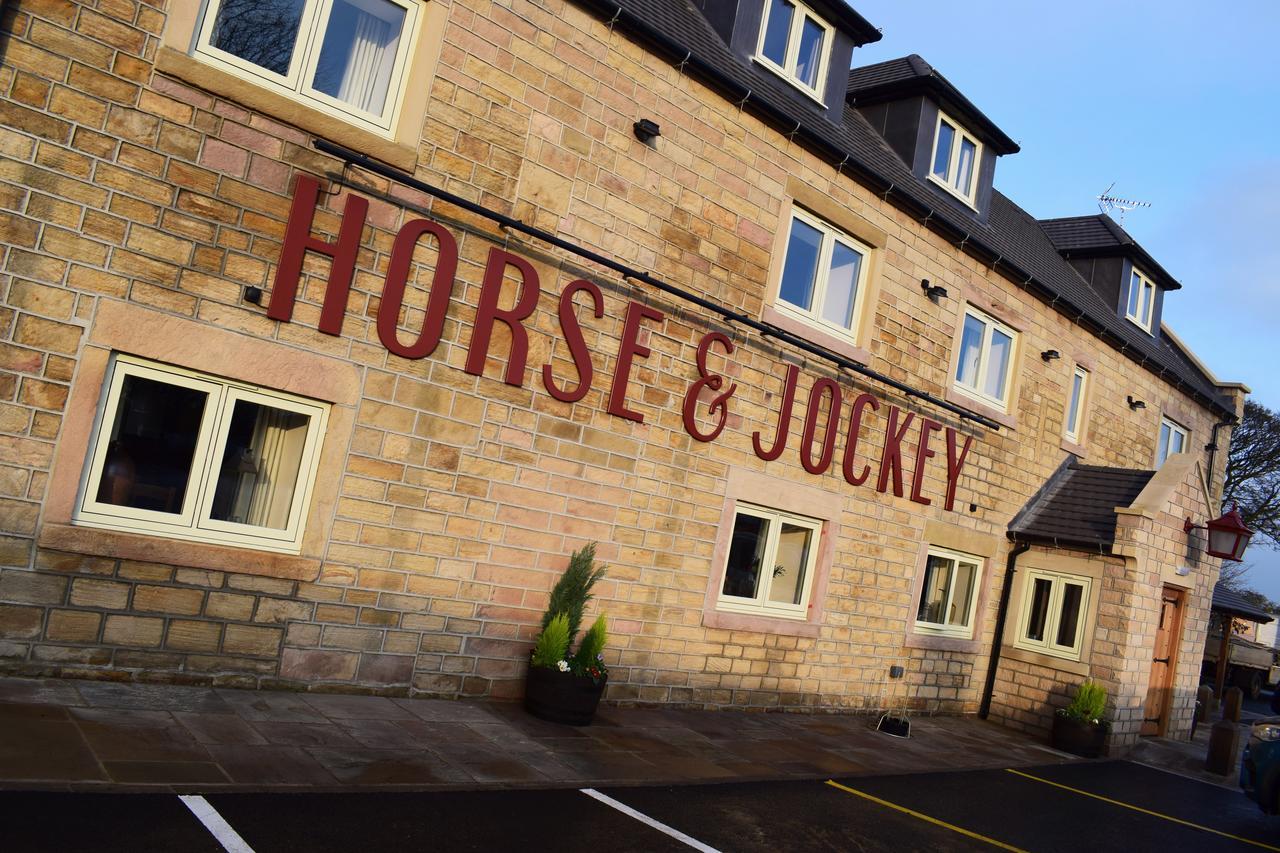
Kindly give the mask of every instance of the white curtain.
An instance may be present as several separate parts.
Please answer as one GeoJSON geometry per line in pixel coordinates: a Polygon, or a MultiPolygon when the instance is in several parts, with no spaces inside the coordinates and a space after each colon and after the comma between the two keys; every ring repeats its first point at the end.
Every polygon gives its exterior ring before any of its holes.
{"type": "Polygon", "coordinates": [[[246,495],[243,490],[237,496],[237,509],[247,497],[249,506],[243,516],[247,524],[275,529],[287,528],[296,487],[309,419],[304,415],[263,406],[258,416],[251,445],[255,449],[256,476],[252,478],[252,490],[246,495]]]}
{"type": "Polygon", "coordinates": [[[366,4],[360,3],[367,8],[358,8],[355,32],[351,36],[353,42],[339,88],[338,98],[370,113],[382,113],[400,34],[400,26],[369,12],[366,4]]]}

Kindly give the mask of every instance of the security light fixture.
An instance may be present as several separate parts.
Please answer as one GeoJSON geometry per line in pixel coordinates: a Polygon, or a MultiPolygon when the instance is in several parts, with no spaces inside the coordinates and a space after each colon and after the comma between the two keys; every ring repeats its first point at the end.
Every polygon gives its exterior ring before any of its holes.
{"type": "Polygon", "coordinates": [[[633,130],[635,135],[642,143],[651,144],[653,139],[660,136],[660,126],[655,122],[649,119],[642,119],[635,122],[633,126],[633,130]]]}
{"type": "Polygon", "coordinates": [[[1188,534],[1195,529],[1206,529],[1208,533],[1208,544],[1205,550],[1210,556],[1240,562],[1254,531],[1246,527],[1238,511],[1238,505],[1233,505],[1232,509],[1218,518],[1208,521],[1203,525],[1195,525],[1189,517],[1185,520],[1184,531],[1188,534]]]}
{"type": "Polygon", "coordinates": [[[259,288],[255,286],[248,286],[244,288],[243,297],[245,301],[260,306],[263,295],[263,291],[259,288]]]}
{"type": "Polygon", "coordinates": [[[947,295],[947,291],[944,287],[937,285],[932,285],[928,279],[922,279],[921,284],[922,290],[927,297],[935,303],[939,302],[940,298],[945,298],[947,295]]]}
{"type": "Polygon", "coordinates": [[[1046,363],[1061,358],[1061,354],[1058,350],[1050,349],[1041,353],[1041,357],[1046,363]]]}
{"type": "Polygon", "coordinates": [[[1136,399],[1131,395],[1127,397],[1127,403],[1132,410],[1146,409],[1146,404],[1144,401],[1136,399]]]}

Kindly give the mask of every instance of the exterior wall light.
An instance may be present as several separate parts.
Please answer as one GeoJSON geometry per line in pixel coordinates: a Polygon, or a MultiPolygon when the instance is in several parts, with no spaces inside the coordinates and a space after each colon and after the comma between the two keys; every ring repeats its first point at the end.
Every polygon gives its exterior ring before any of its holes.
{"type": "Polygon", "coordinates": [[[1132,410],[1146,409],[1146,404],[1144,401],[1135,399],[1132,395],[1127,396],[1127,403],[1132,410]]]}
{"type": "Polygon", "coordinates": [[[1232,509],[1218,518],[1207,521],[1205,525],[1194,525],[1189,517],[1185,520],[1184,531],[1188,534],[1195,529],[1206,529],[1208,533],[1208,543],[1206,552],[1211,556],[1233,561],[1240,562],[1254,531],[1246,527],[1238,511],[1238,505],[1233,505],[1232,509]]]}
{"type": "Polygon", "coordinates": [[[947,290],[943,287],[939,285],[931,285],[928,279],[921,279],[921,286],[922,290],[929,299],[935,303],[939,302],[940,298],[945,298],[947,295],[947,290]]]}
{"type": "Polygon", "coordinates": [[[642,119],[635,122],[633,126],[634,133],[638,140],[646,144],[651,144],[652,140],[660,135],[660,126],[655,122],[649,119],[642,119]]]}
{"type": "Polygon", "coordinates": [[[1059,350],[1050,349],[1041,353],[1041,358],[1046,362],[1062,358],[1059,350]]]}

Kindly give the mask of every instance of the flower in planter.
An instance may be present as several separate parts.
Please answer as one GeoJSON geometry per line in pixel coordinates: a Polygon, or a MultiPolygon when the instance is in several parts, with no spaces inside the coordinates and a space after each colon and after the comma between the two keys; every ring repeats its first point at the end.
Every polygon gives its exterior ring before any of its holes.
{"type": "Polygon", "coordinates": [[[557,668],[562,672],[570,672],[570,666],[567,661],[563,660],[559,660],[557,664],[557,668]]]}
{"type": "Polygon", "coordinates": [[[580,625],[586,603],[591,597],[591,589],[604,573],[603,568],[594,567],[595,546],[593,542],[574,553],[567,568],[551,592],[541,631],[535,644],[531,659],[531,666],[551,668],[563,672],[589,676],[597,682],[608,674],[603,659],[603,651],[607,638],[607,621],[601,614],[583,634],[577,652],[570,655],[570,648],[580,625]]]}
{"type": "Polygon", "coordinates": [[[1056,714],[1081,723],[1095,725],[1106,725],[1103,721],[1106,702],[1106,688],[1091,680],[1086,680],[1079,687],[1073,700],[1064,708],[1059,708],[1056,714]]]}

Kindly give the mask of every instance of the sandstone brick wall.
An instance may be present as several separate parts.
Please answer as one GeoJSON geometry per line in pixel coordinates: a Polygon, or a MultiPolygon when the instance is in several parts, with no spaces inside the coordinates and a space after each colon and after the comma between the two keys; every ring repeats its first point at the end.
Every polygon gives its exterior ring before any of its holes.
{"type": "MultiPolygon", "coordinates": [[[[799,393],[823,375],[976,436],[953,514],[941,509],[945,466],[931,466],[924,488],[932,506],[846,485],[837,467],[822,477],[805,474],[794,457],[804,406],[798,405],[787,455],[765,464],[751,452],[751,431],[771,432],[785,364],[804,360],[771,342],[724,328],[738,347],[724,369],[740,387],[726,433],[709,445],[685,434],[678,405],[694,373],[693,348],[713,319],[379,178],[347,172],[371,202],[351,302],[339,338],[315,331],[328,263],[314,256],[292,323],[271,322],[241,289],[271,286],[296,175],[341,175],[341,163],[312,151],[309,134],[153,69],[165,2],[21,0],[6,4],[0,88],[0,293],[0,656],[9,670],[502,697],[519,695],[525,657],[546,592],[573,549],[594,540],[609,571],[597,605],[612,618],[610,699],[709,706],[876,708],[889,665],[906,664],[912,703],[928,709],[973,710],[980,694],[998,595],[989,595],[978,621],[979,652],[909,650],[903,643],[925,520],[938,518],[1002,540],[1008,521],[1058,465],[1071,352],[1091,353],[1093,391],[1085,442],[1088,462],[1144,468],[1152,462],[1162,406],[1178,410],[1196,448],[1207,439],[1211,413],[817,158],[571,3],[453,1],[418,155],[417,176],[757,317],[765,303],[770,258],[792,180],[799,180],[885,233],[870,367],[939,396],[949,387],[950,358],[964,295],[1021,329],[1014,428],[990,432],[808,360],[799,393]],[[103,300],[122,300],[197,323],[344,359],[358,366],[363,387],[318,579],[308,583],[54,552],[36,547],[52,455],[87,330],[103,300]],[[826,489],[843,512],[820,636],[812,638],[704,627],[702,615],[728,471],[735,466],[826,489]],[[531,376],[521,389],[501,383],[506,339],[499,325],[485,378],[462,372],[484,258],[495,244],[532,260],[543,282],[539,312],[530,320],[530,366],[550,361],[558,376],[573,375],[555,324],[554,297],[571,278],[590,276],[605,290],[605,318],[583,322],[598,374],[591,393],[574,405],[554,401],[531,376]],[[425,361],[392,357],[379,342],[373,321],[395,229],[423,212],[460,236],[459,280],[441,347],[425,361]],[[609,416],[606,401],[626,300],[642,300],[667,316],[642,338],[653,354],[635,365],[629,397],[645,424],[609,416]],[[641,116],[662,124],[660,151],[636,143],[629,128],[641,116]],[[920,294],[921,277],[946,287],[952,296],[935,305],[920,294]],[[1037,354],[1052,347],[1068,356],[1047,364],[1037,354]],[[1148,401],[1145,413],[1129,410],[1127,394],[1148,401]]],[[[418,329],[434,255],[419,248],[401,327],[418,329]]],[[[315,220],[315,234],[332,239],[349,188],[335,186],[315,220]]],[[[866,426],[861,453],[875,462],[884,412],[866,426]]],[[[983,583],[998,591],[1007,545],[987,561],[983,583]]],[[[1010,668],[1004,686],[1034,678],[1010,668]]]]}

